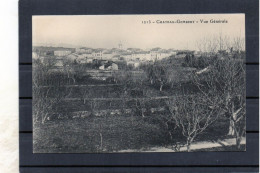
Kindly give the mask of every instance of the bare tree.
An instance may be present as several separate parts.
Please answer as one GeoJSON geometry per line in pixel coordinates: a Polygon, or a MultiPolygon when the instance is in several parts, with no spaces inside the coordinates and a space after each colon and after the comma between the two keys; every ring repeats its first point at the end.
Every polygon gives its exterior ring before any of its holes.
{"type": "Polygon", "coordinates": [[[208,55],[213,55],[220,51],[221,52],[230,51],[231,53],[235,51],[237,52],[244,51],[245,49],[245,38],[241,36],[239,36],[232,38],[226,35],[224,35],[220,32],[221,33],[212,36],[208,36],[196,41],[196,45],[197,49],[205,54],[205,55],[210,56],[208,55]]]}
{"type": "Polygon", "coordinates": [[[144,116],[145,118],[145,114],[144,114],[146,110],[145,106],[146,108],[145,103],[145,99],[139,98],[140,99],[135,99],[135,105],[137,112],[140,112],[143,118],[144,116]]]}
{"type": "Polygon", "coordinates": [[[186,139],[186,145],[188,153],[190,151],[190,147],[195,138],[204,131],[210,125],[218,118],[218,114],[217,113],[214,105],[209,106],[206,102],[203,95],[183,95],[183,96],[168,100],[167,104],[171,113],[172,118],[175,122],[176,126],[180,128],[182,132],[182,134],[186,139]]]}
{"type": "Polygon", "coordinates": [[[167,83],[169,83],[172,89],[173,87],[174,89],[174,85],[177,85],[181,87],[182,83],[184,83],[191,80],[192,71],[194,71],[194,69],[192,68],[184,68],[177,67],[173,68],[169,68],[167,71],[167,75],[166,73],[167,79],[167,83]]]}
{"type": "Polygon", "coordinates": [[[229,128],[228,135],[235,136],[237,144],[237,148],[240,148],[241,137],[245,135],[245,101],[246,93],[245,70],[245,54],[240,51],[245,51],[245,40],[243,36],[239,36],[232,39],[220,33],[215,36],[215,40],[211,39],[204,42],[198,42],[198,45],[211,45],[212,41],[217,45],[217,49],[222,51],[229,49],[233,56],[231,57],[227,55],[221,58],[223,60],[217,60],[205,62],[208,70],[202,73],[198,73],[194,75],[194,82],[197,86],[201,93],[205,95],[209,103],[218,102],[219,107],[221,112],[229,119],[230,123],[229,128]]]}
{"type": "Polygon", "coordinates": [[[196,47],[197,45],[198,50],[206,54],[206,55],[214,53],[216,53],[218,48],[218,45],[216,41],[216,36],[208,36],[206,37],[205,37],[201,39],[196,42],[196,47]]]}
{"type": "Polygon", "coordinates": [[[233,40],[231,42],[231,47],[233,50],[231,51],[239,51],[237,52],[245,50],[245,38],[244,38],[240,36],[233,38],[233,40]]]}
{"type": "Polygon", "coordinates": [[[74,85],[76,81],[75,76],[75,72],[73,66],[73,61],[68,58],[64,58],[63,61],[63,72],[67,75],[67,79],[70,80],[70,78],[73,82],[74,85]]]}
{"type": "Polygon", "coordinates": [[[37,60],[33,62],[33,76],[32,74],[33,82],[33,119],[34,123],[41,122],[43,125],[48,119],[56,117],[51,116],[58,111],[58,106],[63,99],[64,98],[69,94],[71,89],[66,87],[61,87],[61,85],[59,81],[64,80],[59,78],[60,77],[55,75],[56,72],[52,71],[56,62],[53,58],[49,57],[47,57],[41,61],[37,60]],[[51,83],[52,85],[49,84],[51,83]]]}
{"type": "Polygon", "coordinates": [[[32,101],[33,107],[33,122],[35,123],[40,122],[44,124],[50,114],[54,101],[55,100],[49,100],[50,95],[49,93],[51,88],[41,88],[41,86],[46,85],[47,85],[47,79],[49,78],[50,74],[50,69],[54,66],[55,62],[52,58],[50,58],[46,57],[46,58],[41,61],[42,60],[34,60],[33,63],[33,71],[32,78],[33,84],[32,88],[33,96],[33,103],[32,101]]]}
{"type": "MultiPolygon", "coordinates": [[[[53,100],[47,99],[48,95],[44,92],[38,87],[33,87],[33,103],[32,101],[33,107],[33,120],[34,124],[39,122],[43,124],[44,124],[47,119],[48,115],[49,116],[52,109],[53,104],[53,100]]],[[[47,94],[49,92],[50,88],[48,88],[47,90],[47,94]]]]}
{"type": "Polygon", "coordinates": [[[215,61],[208,65],[209,69],[208,71],[203,73],[194,75],[194,82],[200,91],[200,93],[204,95],[208,102],[208,103],[218,105],[218,110],[229,119],[230,123],[229,128],[228,135],[235,136],[237,140],[237,147],[240,148],[240,144],[242,136],[245,135],[245,91],[246,93],[245,85],[246,87],[245,78],[245,63],[241,60],[237,60],[227,57],[223,60],[219,60],[215,61]]]}
{"type": "MultiPolygon", "coordinates": [[[[226,50],[230,48],[230,40],[229,36],[221,34],[223,33],[221,32],[216,36],[216,40],[215,40],[218,46],[217,49],[220,51],[226,50]]],[[[213,41],[214,43],[214,40],[210,40],[213,41]]]]}
{"type": "MultiPolygon", "coordinates": [[[[97,147],[98,151],[103,151],[104,149],[104,144],[103,135],[104,131],[102,123],[103,120],[99,118],[96,118],[95,121],[96,121],[95,124],[97,128],[97,132],[99,136],[99,146],[98,149],[97,147]]],[[[99,113],[95,114],[96,109],[97,111],[100,105],[97,100],[93,99],[94,100],[90,101],[91,110],[93,115],[96,116],[94,115],[99,115],[97,114],[99,113]]]]}

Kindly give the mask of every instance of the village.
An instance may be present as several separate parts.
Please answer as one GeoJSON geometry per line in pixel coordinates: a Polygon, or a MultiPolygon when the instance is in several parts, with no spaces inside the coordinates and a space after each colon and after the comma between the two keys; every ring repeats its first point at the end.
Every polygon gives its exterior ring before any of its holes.
{"type": "Polygon", "coordinates": [[[171,56],[175,56],[175,58],[184,58],[188,54],[194,54],[199,56],[200,52],[198,52],[187,50],[164,49],[158,47],[146,50],[144,50],[137,48],[123,48],[123,44],[119,43],[117,48],[108,49],[102,48],[97,48],[97,49],[85,47],[75,48],[66,48],[60,47],[62,48],[50,47],[33,47],[32,58],[34,59],[38,59],[42,60],[46,57],[51,56],[55,56],[55,67],[58,68],[62,67],[64,64],[64,59],[66,58],[76,63],[83,64],[100,62],[102,66],[99,66],[99,70],[118,70],[118,63],[125,61],[127,64],[127,66],[131,66],[137,68],[142,64],[147,64],[155,62],[171,56]]]}
{"type": "MultiPolygon", "coordinates": [[[[85,47],[73,48],[55,47],[33,46],[32,57],[34,59],[43,59],[47,56],[56,56],[56,62],[55,67],[59,67],[63,66],[63,59],[66,58],[78,63],[92,63],[96,61],[103,61],[103,64],[111,63],[112,61],[115,65],[117,62],[126,61],[127,65],[131,65],[136,68],[143,63],[152,63],[163,59],[172,56],[176,58],[184,58],[187,54],[191,54],[197,57],[202,56],[211,56],[215,54],[214,52],[210,52],[190,50],[177,50],[173,48],[169,49],[165,49],[158,47],[143,50],[139,48],[124,48],[122,44],[123,43],[119,43],[117,48],[108,49],[104,48],[95,48],[85,47]]],[[[222,49],[218,50],[218,54],[226,55],[230,55],[241,52],[232,48],[226,49],[222,49]]],[[[100,70],[117,70],[117,67],[114,65],[113,67],[109,66],[109,68],[104,68],[104,66],[100,66],[100,70]]],[[[244,53],[243,51],[240,53],[244,53]]]]}

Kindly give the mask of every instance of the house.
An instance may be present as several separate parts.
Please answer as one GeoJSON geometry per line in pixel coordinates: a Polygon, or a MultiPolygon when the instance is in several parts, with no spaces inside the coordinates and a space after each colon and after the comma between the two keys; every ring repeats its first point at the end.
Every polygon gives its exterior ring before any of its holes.
{"type": "Polygon", "coordinates": [[[80,48],[76,48],[76,52],[79,53],[92,53],[92,48],[82,47],[80,48]]]}
{"type": "Polygon", "coordinates": [[[140,52],[136,52],[132,54],[132,58],[134,61],[134,59],[142,61],[147,61],[151,60],[151,56],[150,52],[146,51],[142,51],[140,52]]]}
{"type": "Polygon", "coordinates": [[[129,48],[126,50],[128,53],[132,53],[141,51],[141,49],[137,48],[129,48]]]}
{"type": "Polygon", "coordinates": [[[105,50],[106,49],[99,48],[98,49],[94,49],[92,52],[91,56],[95,59],[97,59],[102,60],[103,58],[103,54],[105,50]]]}
{"type": "Polygon", "coordinates": [[[141,65],[140,64],[139,62],[135,62],[134,65],[135,68],[137,68],[141,65]]]}
{"type": "Polygon", "coordinates": [[[99,67],[100,70],[113,70],[117,71],[118,69],[118,65],[117,64],[110,61],[108,61],[108,62],[104,64],[99,67]]]}
{"type": "Polygon", "coordinates": [[[158,51],[157,54],[156,60],[157,58],[157,60],[161,60],[170,56],[171,55],[169,51],[164,49],[162,49],[158,51]]]}
{"type": "Polygon", "coordinates": [[[132,58],[132,54],[130,53],[123,53],[122,55],[121,53],[121,57],[122,57],[127,61],[131,60],[132,58]]]}
{"type": "Polygon", "coordinates": [[[107,60],[99,60],[99,62],[101,65],[105,65],[106,64],[110,62],[107,60]]]}
{"type": "Polygon", "coordinates": [[[118,69],[118,65],[114,63],[113,63],[105,69],[109,70],[113,70],[117,71],[118,69]]]}
{"type": "Polygon", "coordinates": [[[78,56],[76,53],[71,53],[73,54],[70,54],[66,57],[69,59],[73,61],[75,61],[76,60],[77,62],[78,56]]]}
{"type": "Polygon", "coordinates": [[[116,48],[112,48],[111,51],[113,55],[117,55],[121,53],[120,52],[123,50],[116,48]]]}
{"type": "Polygon", "coordinates": [[[119,61],[120,59],[120,55],[115,55],[110,59],[113,61],[119,61]]]}
{"type": "Polygon", "coordinates": [[[170,56],[175,55],[177,54],[177,50],[172,49],[168,49],[168,51],[170,55],[170,56]]]}
{"type": "Polygon", "coordinates": [[[134,66],[132,67],[136,68],[140,66],[140,63],[135,61],[127,61],[127,65],[130,66],[134,66]]]}
{"type": "Polygon", "coordinates": [[[71,54],[71,51],[67,50],[55,50],[54,53],[55,56],[65,56],[71,54]]]}
{"type": "Polygon", "coordinates": [[[169,50],[158,48],[154,48],[150,50],[151,54],[151,60],[155,61],[156,60],[161,60],[168,57],[172,55],[175,55],[176,53],[176,51],[169,50]]]}
{"type": "Polygon", "coordinates": [[[80,63],[87,63],[88,62],[87,59],[91,57],[91,54],[89,53],[85,53],[77,55],[78,56],[77,61],[80,63]]]}
{"type": "Polygon", "coordinates": [[[153,61],[154,61],[158,59],[157,54],[158,56],[158,51],[162,49],[158,47],[155,48],[153,48],[150,50],[151,58],[153,61]]]}
{"type": "Polygon", "coordinates": [[[103,65],[99,67],[99,70],[105,70],[105,65],[103,65]]]}
{"type": "Polygon", "coordinates": [[[107,60],[113,59],[112,58],[114,55],[112,51],[105,51],[103,54],[103,55],[102,59],[107,60]]]}

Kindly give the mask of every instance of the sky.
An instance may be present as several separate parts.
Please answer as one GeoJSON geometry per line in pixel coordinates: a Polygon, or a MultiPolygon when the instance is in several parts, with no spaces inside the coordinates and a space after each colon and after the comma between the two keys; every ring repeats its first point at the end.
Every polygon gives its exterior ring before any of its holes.
{"type": "Polygon", "coordinates": [[[148,49],[156,47],[159,47],[167,49],[171,48],[176,49],[188,49],[197,50],[196,42],[206,37],[212,37],[220,34],[227,36],[231,39],[236,37],[245,38],[245,18],[244,14],[196,14],[188,15],[183,15],[62,15],[33,16],[32,34],[33,38],[32,41],[34,46],[39,45],[80,47],[80,46],[96,48],[112,48],[117,47],[120,42],[122,43],[124,48],[137,48],[148,49]],[[173,21],[177,22],[178,20],[185,21],[194,21],[194,23],[156,23],[159,21],[173,21]],[[210,23],[210,20],[224,20],[228,23],[210,23]],[[208,23],[200,22],[202,21],[208,21],[208,23]],[[143,21],[148,21],[145,25],[143,21]]]}

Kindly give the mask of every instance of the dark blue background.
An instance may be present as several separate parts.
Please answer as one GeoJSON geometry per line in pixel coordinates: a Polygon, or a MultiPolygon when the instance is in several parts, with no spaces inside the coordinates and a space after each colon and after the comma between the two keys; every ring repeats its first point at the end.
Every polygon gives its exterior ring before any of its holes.
{"type": "Polygon", "coordinates": [[[258,145],[259,123],[259,77],[258,73],[259,67],[259,4],[258,0],[167,0],[65,0],[20,0],[19,5],[19,75],[20,117],[19,121],[20,139],[20,171],[25,173],[52,172],[112,172],[240,172],[258,172],[259,154],[258,145]],[[139,153],[117,154],[32,154],[32,107],[31,103],[32,95],[32,81],[31,77],[32,63],[32,15],[70,15],[133,14],[206,14],[209,13],[245,13],[246,17],[246,36],[247,92],[247,152],[208,152],[186,153],[139,153]]]}

